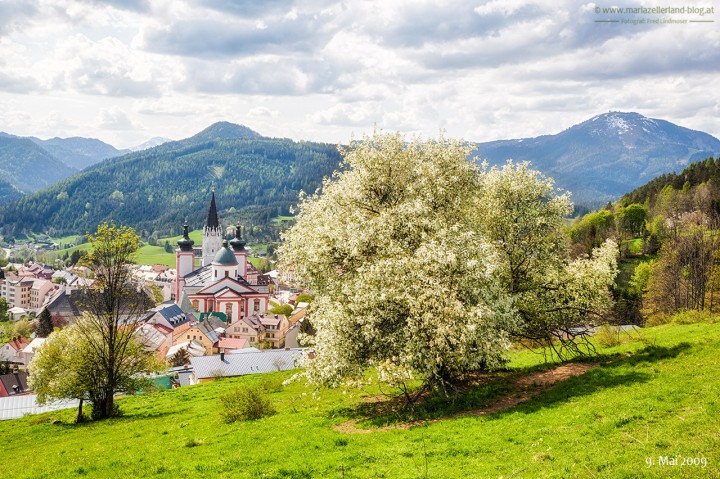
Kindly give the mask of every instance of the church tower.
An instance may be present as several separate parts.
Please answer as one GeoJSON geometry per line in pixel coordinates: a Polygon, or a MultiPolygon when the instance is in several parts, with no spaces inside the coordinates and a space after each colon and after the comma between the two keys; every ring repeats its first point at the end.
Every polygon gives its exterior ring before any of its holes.
{"type": "Polygon", "coordinates": [[[213,189],[212,193],[210,206],[205,226],[203,230],[202,253],[202,266],[210,265],[216,254],[222,246],[222,229],[219,223],[216,206],[214,191],[213,189]]]}
{"type": "Polygon", "coordinates": [[[238,262],[238,273],[244,280],[247,272],[247,261],[248,251],[245,247],[246,243],[241,237],[242,230],[239,224],[235,228],[235,236],[229,243],[238,262]]]}
{"type": "Polygon", "coordinates": [[[185,280],[185,276],[194,271],[194,259],[195,255],[193,247],[195,243],[189,237],[188,225],[186,221],[184,225],[184,230],[183,237],[178,242],[178,249],[176,249],[176,274],[175,291],[174,289],[176,303],[180,303],[180,296],[184,286],[185,280]]]}

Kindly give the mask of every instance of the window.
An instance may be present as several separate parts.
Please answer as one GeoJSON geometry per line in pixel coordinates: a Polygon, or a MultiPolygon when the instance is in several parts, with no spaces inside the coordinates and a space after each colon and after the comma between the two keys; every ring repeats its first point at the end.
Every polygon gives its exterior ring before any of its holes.
{"type": "Polygon", "coordinates": [[[229,271],[225,271],[225,278],[229,277],[229,271]]]}
{"type": "Polygon", "coordinates": [[[245,305],[244,301],[241,301],[240,304],[240,312],[244,312],[245,310],[245,305]]]}
{"type": "Polygon", "coordinates": [[[243,333],[248,333],[248,329],[247,327],[243,327],[242,330],[243,333]]]}
{"type": "Polygon", "coordinates": [[[259,299],[255,299],[254,302],[254,311],[260,311],[260,301],[259,299]]]}
{"type": "Polygon", "coordinates": [[[197,300],[192,300],[192,307],[195,311],[199,311],[199,301],[197,300]]]}
{"type": "Polygon", "coordinates": [[[228,320],[232,317],[233,311],[233,304],[231,303],[226,303],[225,309],[225,313],[228,319],[228,320]]]}
{"type": "Polygon", "coordinates": [[[189,340],[190,339],[190,335],[187,335],[187,339],[189,340]]]}
{"type": "Polygon", "coordinates": [[[250,337],[249,341],[252,343],[256,340],[255,339],[254,337],[250,337]]]}

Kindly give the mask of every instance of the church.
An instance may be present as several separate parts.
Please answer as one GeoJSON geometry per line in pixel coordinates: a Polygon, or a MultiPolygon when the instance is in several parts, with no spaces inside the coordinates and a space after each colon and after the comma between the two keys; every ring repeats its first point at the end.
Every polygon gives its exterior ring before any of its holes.
{"type": "Polygon", "coordinates": [[[193,240],[189,238],[188,225],[184,224],[184,232],[176,250],[176,282],[174,288],[174,300],[185,312],[189,310],[200,313],[201,320],[210,313],[225,319],[227,325],[249,317],[266,314],[269,303],[269,289],[268,282],[248,261],[248,251],[245,247],[246,243],[241,237],[241,228],[238,224],[235,229],[235,237],[229,241],[223,239],[223,230],[218,219],[215,197],[213,190],[207,218],[203,231],[203,239],[201,247],[195,247],[193,240]]]}

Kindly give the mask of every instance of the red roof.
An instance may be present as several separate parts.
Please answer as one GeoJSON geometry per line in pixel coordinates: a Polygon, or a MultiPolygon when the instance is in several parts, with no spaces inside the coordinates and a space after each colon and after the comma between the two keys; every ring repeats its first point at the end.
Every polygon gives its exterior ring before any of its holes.
{"type": "Polygon", "coordinates": [[[242,349],[247,347],[248,345],[247,339],[243,338],[220,338],[218,342],[218,347],[226,349],[242,349]]]}
{"type": "Polygon", "coordinates": [[[153,324],[153,327],[157,330],[163,334],[168,334],[173,332],[173,329],[168,327],[161,324],[153,324]]]}
{"type": "Polygon", "coordinates": [[[26,338],[22,337],[16,337],[18,338],[13,338],[8,344],[17,351],[21,350],[29,344],[29,342],[26,338]]]}

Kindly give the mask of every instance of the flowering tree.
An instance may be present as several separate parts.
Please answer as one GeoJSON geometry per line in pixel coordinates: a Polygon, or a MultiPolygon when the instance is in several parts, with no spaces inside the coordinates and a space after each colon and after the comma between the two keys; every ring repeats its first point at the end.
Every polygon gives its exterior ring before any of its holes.
{"type": "Polygon", "coordinates": [[[554,300],[573,303],[577,308],[603,306],[600,298],[562,284],[578,275],[582,286],[597,285],[605,290],[615,265],[605,257],[572,265],[563,258],[559,231],[569,204],[567,197],[555,195],[550,182],[523,166],[488,171],[467,160],[469,146],[444,139],[406,143],[400,135],[378,134],[351,145],[344,153],[344,169],[325,181],[320,192],[302,199],[295,224],[285,235],[280,257],[316,295],[308,314],[316,330],[315,359],[309,363],[307,374],[312,382],[336,385],[345,380],[361,378],[367,366],[377,367],[381,379],[401,387],[407,379],[418,378],[428,386],[443,387],[470,371],[499,367],[512,338],[536,328],[529,326],[544,321],[550,327],[561,313],[554,300]],[[545,298],[530,301],[531,289],[547,292],[545,298]],[[553,283],[542,289],[542,275],[552,275],[553,283]],[[607,261],[607,268],[596,275],[596,266],[607,261]]]}
{"type": "Polygon", "coordinates": [[[529,168],[529,163],[514,164],[510,160],[504,167],[487,170],[481,176],[481,190],[476,199],[476,207],[473,212],[478,229],[484,232],[497,251],[499,262],[498,270],[504,291],[509,294],[519,318],[520,327],[513,332],[514,339],[526,339],[550,348],[561,358],[582,352],[581,347],[593,347],[585,339],[593,320],[601,318],[611,305],[610,289],[617,274],[617,244],[609,240],[593,250],[591,257],[569,261],[565,233],[563,228],[564,220],[573,209],[568,194],[557,194],[552,180],[529,168]]]}

